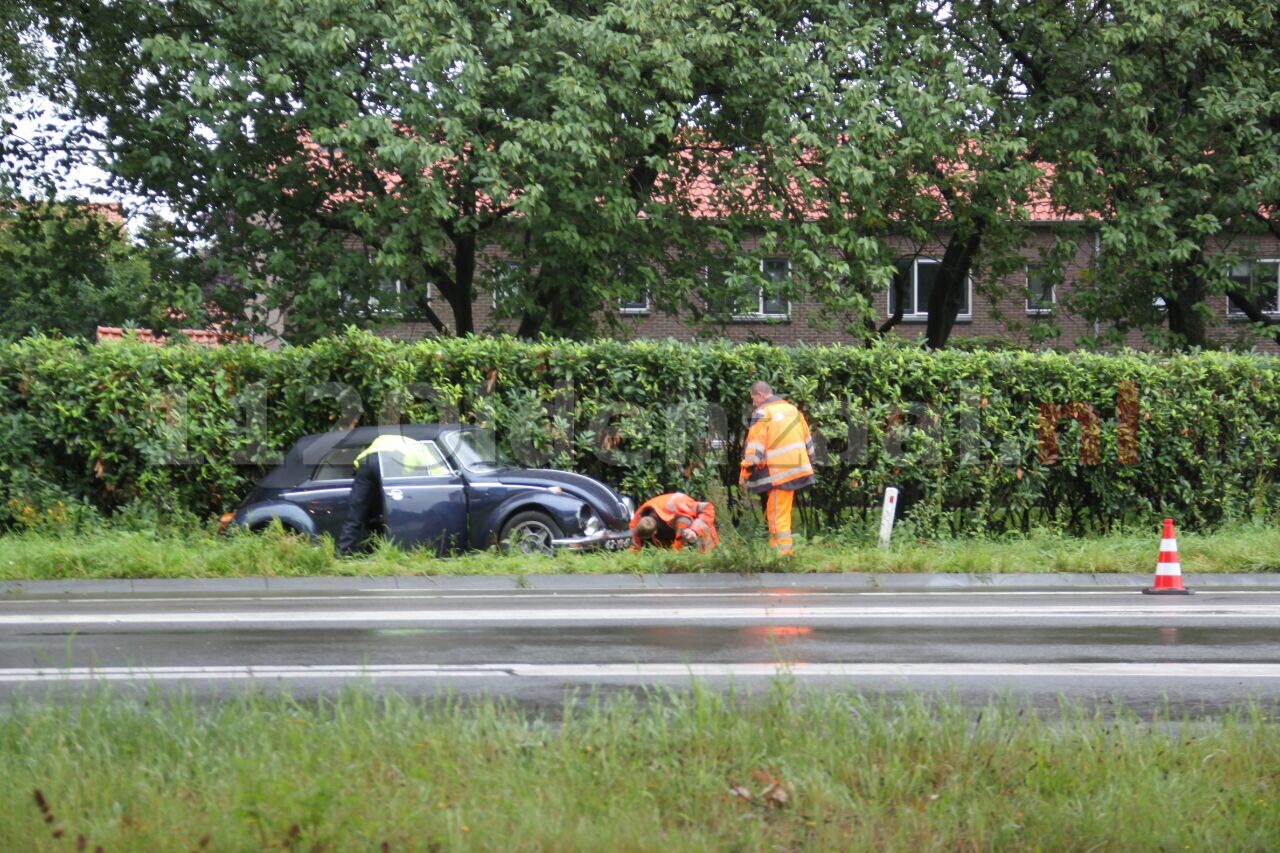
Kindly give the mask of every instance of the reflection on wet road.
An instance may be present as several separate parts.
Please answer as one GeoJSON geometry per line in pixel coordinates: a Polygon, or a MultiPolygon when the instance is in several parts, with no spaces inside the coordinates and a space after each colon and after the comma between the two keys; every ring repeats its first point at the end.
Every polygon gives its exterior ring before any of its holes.
{"type": "Polygon", "coordinates": [[[0,598],[0,695],[101,682],[220,696],[250,687],[317,696],[354,682],[419,694],[459,693],[500,695],[535,706],[560,703],[565,690],[687,686],[693,680],[750,692],[782,675],[809,689],[896,693],[925,690],[979,703],[1003,694],[1048,707],[1064,698],[1122,703],[1139,709],[1171,704],[1211,712],[1253,699],[1280,700],[1280,592],[1221,590],[1169,598],[1138,595],[1138,590],[976,590],[891,592],[822,588],[746,588],[730,577],[719,585],[703,579],[695,586],[647,590],[595,580],[588,588],[506,589],[387,589],[367,580],[326,589],[244,592],[206,582],[197,590],[102,593],[12,594],[0,598]]]}

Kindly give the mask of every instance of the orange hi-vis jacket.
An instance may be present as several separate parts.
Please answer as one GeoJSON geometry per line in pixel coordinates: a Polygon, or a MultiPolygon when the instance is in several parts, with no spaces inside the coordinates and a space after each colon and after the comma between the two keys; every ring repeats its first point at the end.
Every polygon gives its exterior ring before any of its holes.
{"type": "Polygon", "coordinates": [[[815,480],[812,464],[815,453],[811,435],[806,420],[795,406],[775,394],[753,411],[742,460],[740,476],[747,480],[747,488],[753,493],[763,493],[774,489],[797,490],[813,485],[815,480]]]}
{"type": "Polygon", "coordinates": [[[671,546],[673,550],[681,550],[685,544],[681,535],[688,528],[697,534],[699,551],[708,551],[718,545],[719,540],[715,525],[715,508],[711,502],[697,500],[683,493],[675,492],[660,495],[651,499],[640,506],[633,515],[630,524],[632,531],[632,550],[639,550],[643,544],[634,533],[636,525],[646,512],[653,514],[662,522],[675,530],[675,538],[671,546]]]}

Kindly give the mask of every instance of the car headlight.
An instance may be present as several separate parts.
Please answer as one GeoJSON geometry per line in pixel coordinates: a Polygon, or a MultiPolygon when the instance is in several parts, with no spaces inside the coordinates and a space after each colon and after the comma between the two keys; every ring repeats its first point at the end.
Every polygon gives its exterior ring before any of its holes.
{"type": "Polygon", "coordinates": [[[603,524],[600,517],[593,513],[589,513],[584,520],[582,526],[585,535],[595,535],[603,530],[603,524]]]}

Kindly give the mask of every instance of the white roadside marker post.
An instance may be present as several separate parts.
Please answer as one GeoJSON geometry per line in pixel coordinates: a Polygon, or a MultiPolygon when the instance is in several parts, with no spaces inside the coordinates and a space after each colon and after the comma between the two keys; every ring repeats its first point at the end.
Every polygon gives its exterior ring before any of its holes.
{"type": "Polygon", "coordinates": [[[897,501],[899,490],[895,487],[886,487],[879,534],[879,547],[888,548],[895,519],[897,501]]]}

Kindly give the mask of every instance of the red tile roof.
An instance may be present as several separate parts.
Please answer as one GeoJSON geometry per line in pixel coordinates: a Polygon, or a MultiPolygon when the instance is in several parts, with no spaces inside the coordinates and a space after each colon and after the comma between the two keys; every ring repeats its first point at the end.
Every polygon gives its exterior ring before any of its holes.
{"type": "MultiPolygon", "coordinates": [[[[169,337],[157,335],[149,329],[124,329],[119,327],[97,326],[96,339],[99,343],[112,340],[122,340],[129,336],[142,342],[161,345],[168,343],[169,337]]],[[[192,343],[205,346],[219,346],[234,339],[225,332],[214,329],[179,329],[176,333],[186,338],[192,343]]]]}
{"type": "MultiPolygon", "coordinates": [[[[690,215],[702,219],[724,218],[732,213],[731,208],[759,213],[778,219],[785,215],[778,205],[778,187],[766,187],[750,166],[734,177],[730,193],[720,186],[720,176],[703,159],[729,159],[730,150],[702,143],[695,131],[681,135],[682,147],[673,153],[673,159],[655,187],[655,201],[665,205],[682,198],[690,215]],[[701,158],[694,153],[700,146],[703,152],[701,158]],[[732,202],[728,195],[738,196],[732,202]]],[[[1062,209],[1052,201],[1049,192],[1054,169],[1051,164],[1039,164],[1040,178],[1023,207],[1031,222],[1053,222],[1080,221],[1091,217],[1062,209]]],[[[340,151],[321,147],[303,132],[300,142],[313,169],[326,170],[334,177],[353,175],[353,168],[340,151]]],[[[785,202],[808,219],[818,219],[829,215],[829,204],[811,198],[796,181],[781,189],[785,202]]],[[[368,191],[352,189],[329,193],[330,204],[359,203],[366,199],[368,191]]],[[[378,171],[388,192],[393,194],[405,177],[391,172],[378,171]]],[[[438,175],[451,175],[456,167],[449,160],[442,160],[433,171],[438,175]]],[[[493,199],[481,192],[477,203],[487,210],[498,206],[493,199]]],[[[821,178],[810,177],[811,189],[819,189],[821,178]]],[[[812,151],[800,155],[808,161],[814,157],[812,151]]],[[[935,188],[924,192],[938,196],[940,192],[935,188]]],[[[967,169],[961,161],[953,169],[967,169]]],[[[423,178],[429,179],[429,171],[424,169],[423,178]]],[[[513,204],[514,195],[505,204],[513,204]]]]}

